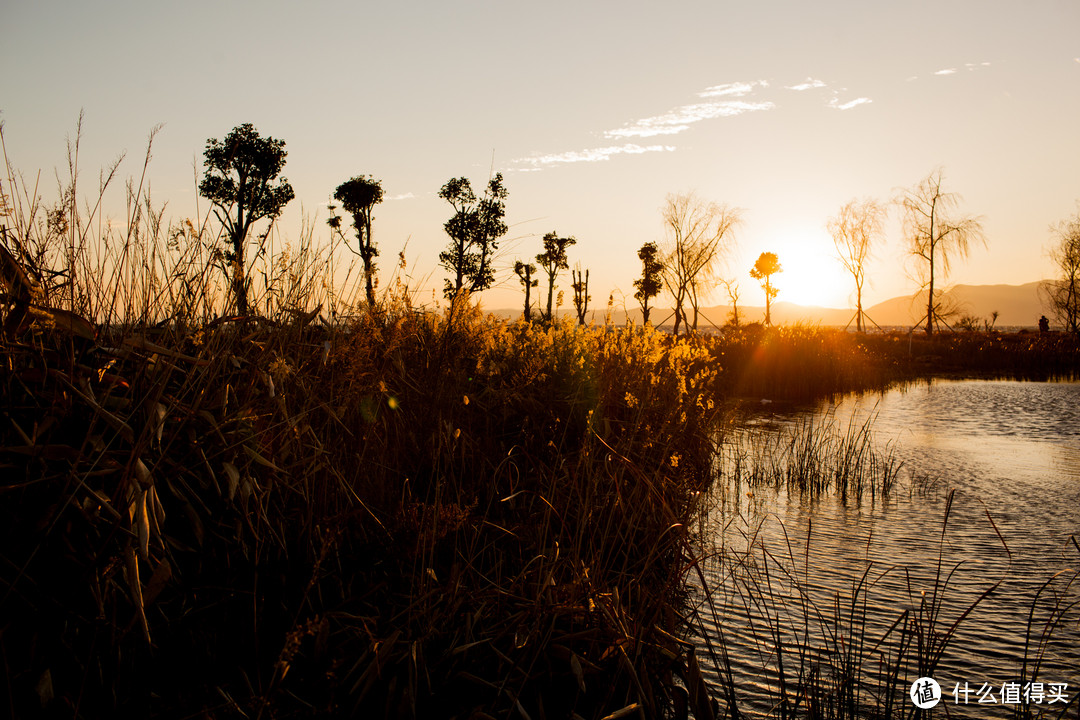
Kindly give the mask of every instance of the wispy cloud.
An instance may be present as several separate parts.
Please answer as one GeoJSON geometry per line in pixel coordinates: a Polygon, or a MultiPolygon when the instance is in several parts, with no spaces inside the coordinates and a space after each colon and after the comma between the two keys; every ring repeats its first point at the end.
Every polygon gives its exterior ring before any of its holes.
{"type": "Polygon", "coordinates": [[[982,62],[980,63],[965,63],[965,68],[969,71],[974,71],[984,67],[988,67],[992,66],[990,62],[982,62]]]}
{"type": "Polygon", "coordinates": [[[407,193],[388,196],[385,199],[388,201],[395,201],[400,200],[411,199],[416,196],[411,192],[407,192],[407,193]]]}
{"type": "Polygon", "coordinates": [[[537,156],[532,156],[518,159],[514,162],[531,165],[533,170],[548,166],[584,162],[594,162],[605,161],[614,155],[627,154],[635,155],[653,152],[670,152],[675,150],[675,146],[661,145],[652,145],[646,146],[631,143],[619,146],[613,146],[537,156]]]}
{"type": "Polygon", "coordinates": [[[939,70],[933,73],[934,75],[939,76],[955,74],[958,70],[955,68],[949,68],[945,69],[939,70]]]}
{"type": "Polygon", "coordinates": [[[792,86],[786,86],[786,89],[797,91],[802,91],[824,87],[826,86],[826,83],[820,80],[811,78],[807,78],[805,82],[792,86]]]}
{"type": "Polygon", "coordinates": [[[841,103],[837,97],[833,97],[829,102],[829,107],[839,110],[847,110],[863,104],[872,103],[871,99],[866,97],[862,97],[843,103],[841,103]]]}
{"type": "Polygon", "coordinates": [[[692,124],[706,120],[739,115],[748,112],[772,109],[776,106],[771,102],[756,102],[731,98],[741,98],[751,93],[757,86],[766,87],[767,83],[762,81],[747,83],[743,82],[712,86],[698,93],[698,97],[705,99],[719,98],[705,102],[693,103],[678,107],[664,114],[640,119],[616,129],[603,132],[605,138],[651,137],[661,135],[674,135],[688,130],[692,124]]]}

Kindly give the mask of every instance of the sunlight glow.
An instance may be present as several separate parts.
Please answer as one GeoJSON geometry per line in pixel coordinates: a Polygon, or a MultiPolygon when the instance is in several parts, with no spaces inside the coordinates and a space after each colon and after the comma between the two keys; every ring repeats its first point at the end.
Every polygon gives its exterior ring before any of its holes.
{"type": "Polygon", "coordinates": [[[789,240],[775,243],[773,251],[777,253],[783,272],[774,278],[774,284],[779,290],[777,302],[789,302],[805,306],[833,307],[838,308],[850,306],[849,296],[853,297],[854,285],[851,276],[846,273],[836,256],[831,241],[824,232],[796,231],[789,240]]]}

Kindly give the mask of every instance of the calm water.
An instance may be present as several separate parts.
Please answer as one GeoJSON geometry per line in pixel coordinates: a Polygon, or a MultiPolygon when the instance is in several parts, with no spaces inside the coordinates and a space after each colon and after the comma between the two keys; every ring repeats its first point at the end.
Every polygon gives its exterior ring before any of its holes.
{"type": "MultiPolygon", "coordinates": [[[[789,683],[796,675],[799,650],[827,673],[845,654],[858,659],[863,699],[887,686],[882,671],[893,666],[901,632],[889,627],[906,611],[922,616],[923,627],[940,639],[983,593],[990,592],[960,623],[931,674],[942,687],[951,717],[1010,717],[1015,706],[978,704],[978,693],[987,683],[1000,704],[1003,683],[1030,681],[1032,657],[1043,655],[1036,681],[1068,684],[1069,717],[1075,717],[1080,700],[1080,555],[1071,538],[1080,539],[1080,384],[971,381],[938,381],[851,399],[813,411],[843,427],[873,415],[874,443],[904,462],[903,486],[888,500],[853,502],[830,496],[811,501],[781,491],[740,489],[738,499],[716,504],[709,521],[716,552],[707,569],[708,599],[698,596],[703,630],[713,641],[723,633],[742,710],[767,715],[776,698],[778,643],[789,683]],[[967,705],[953,705],[953,688],[966,682],[971,691],[967,705]],[[951,490],[955,490],[946,525],[946,506],[951,490]],[[1029,669],[1022,675],[1026,645],[1029,669]],[[1049,640],[1039,639],[1050,626],[1049,640]]],[[[905,691],[921,668],[903,664],[896,686],[902,686],[900,714],[914,709],[905,691]]],[[[795,418],[775,417],[776,432],[787,432],[795,418]]],[[[713,664],[706,659],[702,667],[712,683],[720,682],[713,664]]],[[[1064,706],[1046,701],[1040,708],[1059,712],[1064,706]]]]}

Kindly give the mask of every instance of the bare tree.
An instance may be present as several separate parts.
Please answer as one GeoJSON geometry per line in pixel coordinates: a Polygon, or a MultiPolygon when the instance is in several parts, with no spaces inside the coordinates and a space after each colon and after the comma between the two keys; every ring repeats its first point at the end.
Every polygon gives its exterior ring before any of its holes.
{"type": "Polygon", "coordinates": [[[1057,279],[1047,282],[1044,289],[1055,316],[1066,330],[1075,334],[1080,334],[1080,212],[1051,229],[1057,240],[1057,245],[1049,253],[1060,274],[1057,279]]]}
{"type": "Polygon", "coordinates": [[[724,287],[731,307],[731,311],[729,316],[731,324],[737,328],[740,324],[740,319],[738,307],[738,302],[740,294],[740,289],[738,283],[733,279],[720,278],[720,282],[724,287]]]}
{"type": "Polygon", "coordinates": [[[700,300],[706,296],[711,288],[720,262],[727,249],[725,242],[730,240],[733,228],[740,220],[740,212],[727,206],[705,201],[692,192],[675,195],[669,193],[661,212],[668,234],[662,278],[666,287],[675,299],[675,316],[674,335],[678,335],[680,324],[685,323],[696,332],[700,300]],[[692,323],[687,319],[684,307],[688,302],[694,311],[692,323]]]}
{"type": "Polygon", "coordinates": [[[588,310],[588,303],[592,299],[588,292],[589,274],[588,268],[583,273],[579,262],[572,272],[572,283],[571,287],[574,294],[573,300],[579,324],[584,326],[585,322],[585,316],[588,310]]]}
{"type": "Polygon", "coordinates": [[[942,190],[943,172],[939,167],[914,187],[903,192],[896,201],[902,208],[904,216],[904,231],[910,254],[920,261],[920,271],[925,273],[925,285],[928,289],[926,321],[926,335],[932,335],[940,312],[936,304],[935,285],[938,278],[948,274],[953,256],[966,257],[972,241],[986,245],[980,218],[972,216],[958,216],[954,214],[962,197],[955,193],[947,193],[942,190]]]}
{"type": "Polygon", "coordinates": [[[826,226],[832,237],[841,262],[845,268],[853,277],[856,288],[856,325],[859,332],[866,331],[863,321],[862,296],[865,279],[866,265],[872,254],[873,245],[882,236],[884,220],[888,212],[884,205],[873,199],[852,200],[842,207],[838,215],[827,222],[826,226]]]}

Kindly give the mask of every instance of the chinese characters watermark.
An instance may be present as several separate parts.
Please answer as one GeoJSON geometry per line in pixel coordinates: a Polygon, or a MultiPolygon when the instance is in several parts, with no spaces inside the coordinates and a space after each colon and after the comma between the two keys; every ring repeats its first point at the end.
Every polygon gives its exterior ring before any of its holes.
{"type": "MultiPolygon", "coordinates": [[[[1029,682],[1023,683],[1009,681],[996,685],[986,682],[980,682],[976,688],[965,681],[954,683],[951,693],[952,704],[1043,705],[1068,704],[1070,696],[1068,692],[1069,684],[1065,682],[1029,682]]],[[[940,684],[931,677],[921,677],[912,684],[909,693],[913,704],[920,709],[931,709],[944,699],[940,684]]]]}

